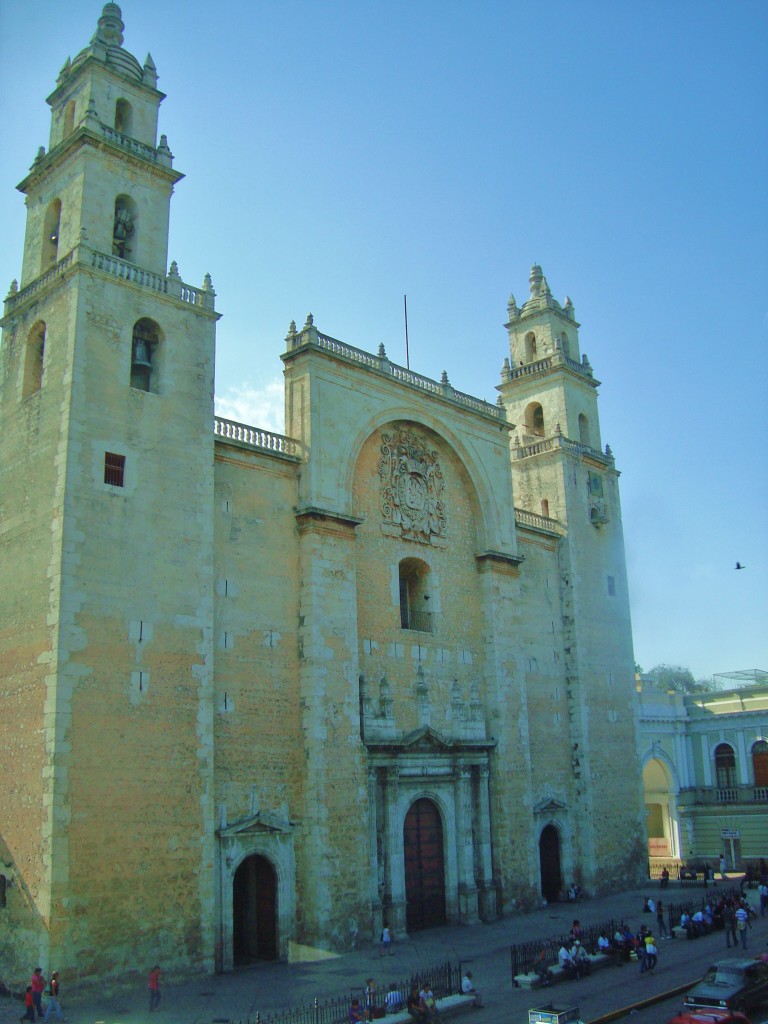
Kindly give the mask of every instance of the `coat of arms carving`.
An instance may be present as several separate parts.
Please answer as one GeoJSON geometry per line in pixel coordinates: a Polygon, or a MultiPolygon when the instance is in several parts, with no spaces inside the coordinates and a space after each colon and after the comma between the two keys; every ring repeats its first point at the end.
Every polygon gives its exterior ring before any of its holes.
{"type": "Polygon", "coordinates": [[[437,451],[430,449],[423,437],[408,428],[402,427],[391,432],[382,433],[381,456],[379,464],[379,473],[381,480],[381,506],[384,529],[405,539],[429,544],[446,535],[446,511],[444,501],[444,484],[437,451]]]}

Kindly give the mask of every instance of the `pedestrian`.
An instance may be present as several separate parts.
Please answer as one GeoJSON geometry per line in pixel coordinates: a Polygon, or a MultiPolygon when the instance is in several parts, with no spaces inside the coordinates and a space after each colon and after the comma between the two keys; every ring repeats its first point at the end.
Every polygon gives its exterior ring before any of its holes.
{"type": "Polygon", "coordinates": [[[149,1006],[150,1012],[156,1010],[159,1006],[161,1000],[160,979],[161,969],[156,963],[152,969],[149,976],[149,1006]]]}
{"type": "Polygon", "coordinates": [[[667,928],[664,915],[664,910],[663,901],[659,900],[656,907],[657,930],[659,934],[659,938],[663,939],[667,937],[667,928]]]}
{"type": "Polygon", "coordinates": [[[731,901],[727,900],[723,907],[722,916],[726,940],[726,947],[730,949],[732,943],[734,948],[738,945],[736,924],[735,911],[731,901]]]}
{"type": "Polygon", "coordinates": [[[58,1021],[64,1021],[64,1016],[59,1002],[60,990],[59,971],[54,971],[51,976],[49,989],[50,995],[49,999],[43,1020],[44,1024],[47,1024],[52,1010],[55,1014],[58,1021]]]}
{"type": "Polygon", "coordinates": [[[670,875],[668,870],[665,866],[662,870],[661,875],[660,888],[668,888],[669,879],[670,875]]]}
{"type": "Polygon", "coordinates": [[[380,955],[383,956],[389,954],[390,956],[394,955],[394,951],[392,947],[392,943],[393,939],[392,932],[386,920],[383,924],[381,935],[381,944],[380,955]]]}
{"type": "Polygon", "coordinates": [[[32,998],[38,1019],[42,1019],[44,1016],[42,1005],[42,996],[45,989],[46,982],[41,967],[36,967],[33,973],[30,984],[31,984],[32,998]]]}
{"type": "Polygon", "coordinates": [[[736,926],[741,942],[742,947],[745,951],[747,947],[747,929],[749,916],[747,911],[742,904],[735,910],[736,926]]]}
{"type": "Polygon", "coordinates": [[[760,902],[760,916],[764,916],[765,913],[768,912],[768,881],[764,876],[759,888],[760,902]]]}
{"type": "Polygon", "coordinates": [[[653,973],[658,959],[658,951],[651,933],[646,936],[645,942],[647,971],[649,973],[653,973]]]}
{"type": "Polygon", "coordinates": [[[32,991],[32,985],[26,987],[25,1000],[25,1014],[19,1018],[20,1022],[28,1021],[34,1024],[35,1020],[34,1005],[32,991]]]}
{"type": "Polygon", "coordinates": [[[725,856],[721,853],[719,860],[719,867],[722,881],[726,879],[726,861],[725,856]]]}
{"type": "Polygon", "coordinates": [[[366,1018],[369,1022],[374,1019],[374,1012],[376,1004],[376,985],[373,977],[366,979],[365,1000],[365,1010],[366,1018]]]}

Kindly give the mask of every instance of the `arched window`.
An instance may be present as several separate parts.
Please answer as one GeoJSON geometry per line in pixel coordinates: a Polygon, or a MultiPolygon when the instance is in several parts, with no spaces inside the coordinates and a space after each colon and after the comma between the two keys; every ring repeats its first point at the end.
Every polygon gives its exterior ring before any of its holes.
{"type": "Polygon", "coordinates": [[[415,558],[405,558],[399,564],[399,583],[401,628],[417,630],[425,632],[433,632],[432,613],[429,607],[431,596],[429,592],[429,567],[425,562],[415,558]]]}
{"type": "Polygon", "coordinates": [[[42,383],[44,360],[46,326],[43,321],[38,321],[31,329],[27,338],[25,349],[23,374],[22,397],[26,398],[40,390],[42,383]]]}
{"type": "Polygon", "coordinates": [[[717,746],[714,753],[716,777],[716,784],[718,788],[729,788],[737,785],[736,764],[734,750],[729,744],[722,743],[717,746]]]}
{"type": "Polygon", "coordinates": [[[126,260],[135,260],[138,222],[136,203],[128,195],[120,195],[115,199],[113,230],[113,255],[126,260]]]}
{"type": "Polygon", "coordinates": [[[562,352],[565,357],[570,358],[570,344],[568,336],[565,332],[562,332],[560,336],[560,347],[562,352]]]}
{"type": "Polygon", "coordinates": [[[543,437],[545,432],[545,427],[543,410],[541,404],[537,402],[533,402],[528,405],[525,411],[525,423],[527,433],[543,437]]]}
{"type": "Polygon", "coordinates": [[[74,130],[75,104],[75,100],[71,100],[67,103],[64,112],[63,138],[65,138],[71,134],[74,130]]]}
{"type": "Polygon", "coordinates": [[[541,515],[548,518],[549,516],[549,503],[547,499],[541,499],[541,515]]]}
{"type": "Polygon", "coordinates": [[[132,334],[131,367],[131,374],[130,383],[133,388],[147,392],[158,392],[158,351],[162,338],[160,329],[156,322],[147,318],[142,318],[135,323],[132,334]]]}
{"type": "Polygon", "coordinates": [[[578,417],[579,437],[581,443],[587,446],[591,446],[589,426],[588,418],[581,412],[578,417]]]}
{"type": "Polygon", "coordinates": [[[760,739],[754,743],[751,750],[754,776],[754,784],[757,786],[768,786],[768,741],[760,739]]]}
{"type": "Polygon", "coordinates": [[[133,123],[133,112],[131,104],[123,98],[116,100],[114,126],[117,131],[128,136],[132,135],[133,123]]]}
{"type": "Polygon", "coordinates": [[[537,347],[535,334],[533,332],[529,332],[525,338],[525,358],[526,362],[533,362],[537,357],[537,347]]]}
{"type": "Polygon", "coordinates": [[[44,219],[41,270],[56,262],[58,254],[61,213],[62,206],[60,199],[55,199],[49,204],[44,219]]]}
{"type": "Polygon", "coordinates": [[[7,905],[7,878],[4,874],[0,874],[0,908],[5,908],[7,905]]]}

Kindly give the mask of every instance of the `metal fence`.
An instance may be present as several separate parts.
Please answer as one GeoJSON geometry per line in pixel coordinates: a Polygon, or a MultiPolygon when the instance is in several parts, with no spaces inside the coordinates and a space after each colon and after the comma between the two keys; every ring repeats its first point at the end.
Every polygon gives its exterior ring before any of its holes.
{"type": "MultiPolygon", "coordinates": [[[[564,941],[569,941],[567,936],[560,935],[555,937],[510,946],[511,966],[513,985],[515,976],[530,971],[540,952],[544,949],[547,966],[552,966],[558,962],[558,952],[564,941]]],[[[692,915],[698,910],[703,910],[709,901],[705,894],[697,899],[693,898],[664,905],[664,912],[668,918],[670,938],[674,936],[673,927],[679,925],[681,915],[684,910],[692,915]]],[[[581,943],[589,953],[596,953],[598,949],[598,937],[603,932],[613,943],[613,937],[621,923],[612,919],[599,924],[582,928],[581,943]]],[[[712,895],[721,898],[738,900],[741,894],[739,889],[733,887],[726,889],[713,887],[712,895]]],[[[723,928],[722,919],[715,914],[715,928],[723,928]]],[[[656,915],[649,915],[648,920],[654,925],[656,921],[656,915]]]]}
{"type": "MultiPolygon", "coordinates": [[[[541,951],[544,950],[548,967],[557,963],[559,950],[568,937],[560,936],[510,946],[512,976],[513,982],[516,975],[528,972],[541,951]]],[[[598,947],[598,938],[603,931],[611,941],[620,923],[613,918],[603,923],[582,928],[581,943],[589,953],[596,952],[598,947]]]]}
{"type": "MultiPolygon", "coordinates": [[[[269,1013],[256,1012],[255,1018],[237,1024],[348,1024],[352,999],[358,998],[362,1008],[366,1006],[366,990],[362,987],[351,991],[347,994],[321,1001],[316,997],[312,1003],[269,1013]]],[[[376,992],[376,1006],[380,1008],[386,1005],[392,1010],[402,1009],[413,986],[423,989],[428,985],[437,999],[460,993],[461,974],[460,965],[446,962],[416,972],[404,979],[388,983],[387,989],[379,988],[376,992]],[[399,999],[386,1004],[389,985],[394,983],[399,999]]]]}

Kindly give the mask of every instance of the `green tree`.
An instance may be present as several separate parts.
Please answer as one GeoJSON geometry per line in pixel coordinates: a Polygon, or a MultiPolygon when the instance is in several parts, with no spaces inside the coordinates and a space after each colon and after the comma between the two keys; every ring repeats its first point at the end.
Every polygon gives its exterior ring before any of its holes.
{"type": "Polygon", "coordinates": [[[657,688],[666,691],[673,691],[688,694],[712,692],[715,688],[713,679],[695,679],[690,669],[683,666],[666,664],[662,663],[652,668],[648,674],[657,688]]]}

